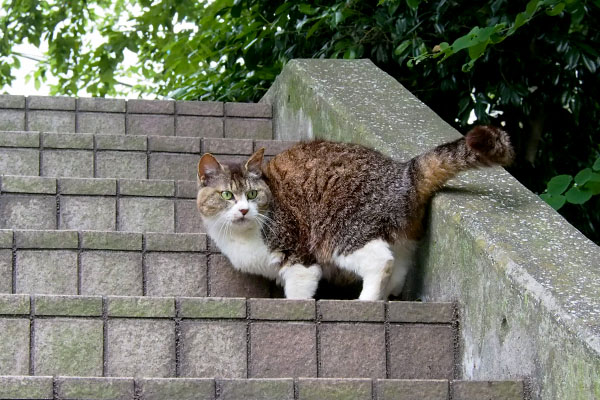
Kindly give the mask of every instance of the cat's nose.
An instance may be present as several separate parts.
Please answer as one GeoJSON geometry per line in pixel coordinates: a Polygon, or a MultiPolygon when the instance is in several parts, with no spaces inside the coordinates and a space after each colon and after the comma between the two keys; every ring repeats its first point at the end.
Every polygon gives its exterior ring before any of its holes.
{"type": "Polygon", "coordinates": [[[239,211],[243,214],[241,215],[245,215],[247,214],[249,210],[247,209],[240,209],[239,211]]]}

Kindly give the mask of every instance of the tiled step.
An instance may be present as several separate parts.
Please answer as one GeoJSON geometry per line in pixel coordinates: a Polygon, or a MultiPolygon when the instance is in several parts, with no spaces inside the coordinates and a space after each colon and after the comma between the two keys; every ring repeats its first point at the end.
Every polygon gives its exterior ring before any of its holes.
{"type": "Polygon", "coordinates": [[[271,105],[265,104],[156,100],[130,100],[94,98],[80,98],[32,96],[28,97],[20,96],[0,95],[0,130],[13,131],[32,131],[93,133],[195,137],[221,137],[260,139],[272,139],[271,105]]]}
{"type": "Polygon", "coordinates": [[[45,375],[127,377],[132,376],[213,378],[277,378],[292,377],[428,379],[452,379],[454,375],[454,345],[456,335],[453,304],[448,303],[390,302],[362,302],[358,301],[219,298],[21,295],[0,295],[0,375],[45,375]]]}
{"type": "Polygon", "coordinates": [[[181,181],[138,179],[60,178],[0,175],[0,229],[91,230],[125,231],[138,232],[168,232],[191,233],[204,232],[195,201],[197,187],[196,181],[181,181]]]}
{"type": "Polygon", "coordinates": [[[4,399],[53,399],[126,400],[374,400],[477,400],[524,400],[523,383],[519,381],[476,381],[365,379],[286,378],[278,379],[207,379],[116,378],[50,377],[0,376],[0,396],[4,399]]]}
{"type": "Polygon", "coordinates": [[[204,234],[112,232],[108,231],[70,231],[0,230],[0,293],[36,293],[41,294],[155,296],[271,297],[280,293],[272,282],[256,276],[241,273],[234,270],[226,258],[213,250],[204,234]]]}
{"type": "Polygon", "coordinates": [[[245,160],[257,149],[265,146],[267,156],[276,154],[289,146],[291,142],[268,140],[150,136],[136,135],[122,135],[22,132],[1,131],[0,136],[0,174],[8,175],[101,178],[196,180],[196,168],[200,155],[205,152],[211,152],[224,161],[238,161],[245,160]]]}

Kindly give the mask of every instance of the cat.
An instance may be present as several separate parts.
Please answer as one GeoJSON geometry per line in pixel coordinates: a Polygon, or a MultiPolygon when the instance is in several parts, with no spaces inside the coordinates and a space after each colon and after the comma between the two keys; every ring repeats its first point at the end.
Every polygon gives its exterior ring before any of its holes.
{"type": "Polygon", "coordinates": [[[198,185],[197,206],[207,232],[235,269],[273,279],[283,286],[286,299],[304,299],[313,298],[321,278],[337,281],[363,279],[359,300],[379,300],[400,294],[418,242],[422,234],[425,208],[432,195],[448,180],[463,170],[496,165],[508,165],[515,156],[507,132],[493,126],[477,126],[460,139],[441,145],[406,162],[396,161],[374,150],[358,145],[317,140],[295,144],[263,165],[264,149],[257,150],[244,164],[219,163],[211,154],[204,154],[198,164],[198,185]]]}

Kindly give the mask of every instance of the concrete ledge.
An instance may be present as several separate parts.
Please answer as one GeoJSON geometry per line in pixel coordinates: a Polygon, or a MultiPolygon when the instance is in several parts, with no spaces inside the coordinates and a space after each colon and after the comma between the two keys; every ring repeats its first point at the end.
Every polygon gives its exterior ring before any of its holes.
{"type": "MultiPolygon", "coordinates": [[[[421,297],[428,301],[456,301],[460,304],[462,354],[461,373],[464,379],[509,379],[523,377],[531,379],[532,399],[579,398],[586,399],[600,398],[600,285],[600,252],[598,247],[583,236],[553,210],[504,171],[498,168],[466,173],[448,184],[446,189],[434,197],[428,222],[428,234],[423,243],[416,282],[421,297]]],[[[366,60],[294,60],[287,65],[262,101],[273,105],[274,134],[276,139],[291,140],[318,138],[355,142],[375,148],[395,158],[405,160],[441,143],[458,138],[459,134],[392,78],[366,60]]]]}

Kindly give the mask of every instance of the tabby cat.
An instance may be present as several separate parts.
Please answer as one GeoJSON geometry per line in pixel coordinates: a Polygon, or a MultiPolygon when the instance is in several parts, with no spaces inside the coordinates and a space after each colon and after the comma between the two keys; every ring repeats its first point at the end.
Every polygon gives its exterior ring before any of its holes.
{"type": "Polygon", "coordinates": [[[377,300],[400,294],[418,241],[422,233],[422,222],[426,205],[432,194],[457,173],[472,168],[509,164],[515,156],[508,135],[497,127],[477,126],[461,139],[441,145],[406,162],[395,161],[374,150],[355,144],[315,141],[300,143],[279,154],[263,166],[264,149],[259,149],[243,164],[220,163],[210,154],[204,154],[198,165],[198,184],[197,205],[208,234],[237,270],[274,279],[284,287],[285,297],[295,299],[312,298],[321,278],[332,280],[350,277],[363,280],[360,300],[377,300]]]}

